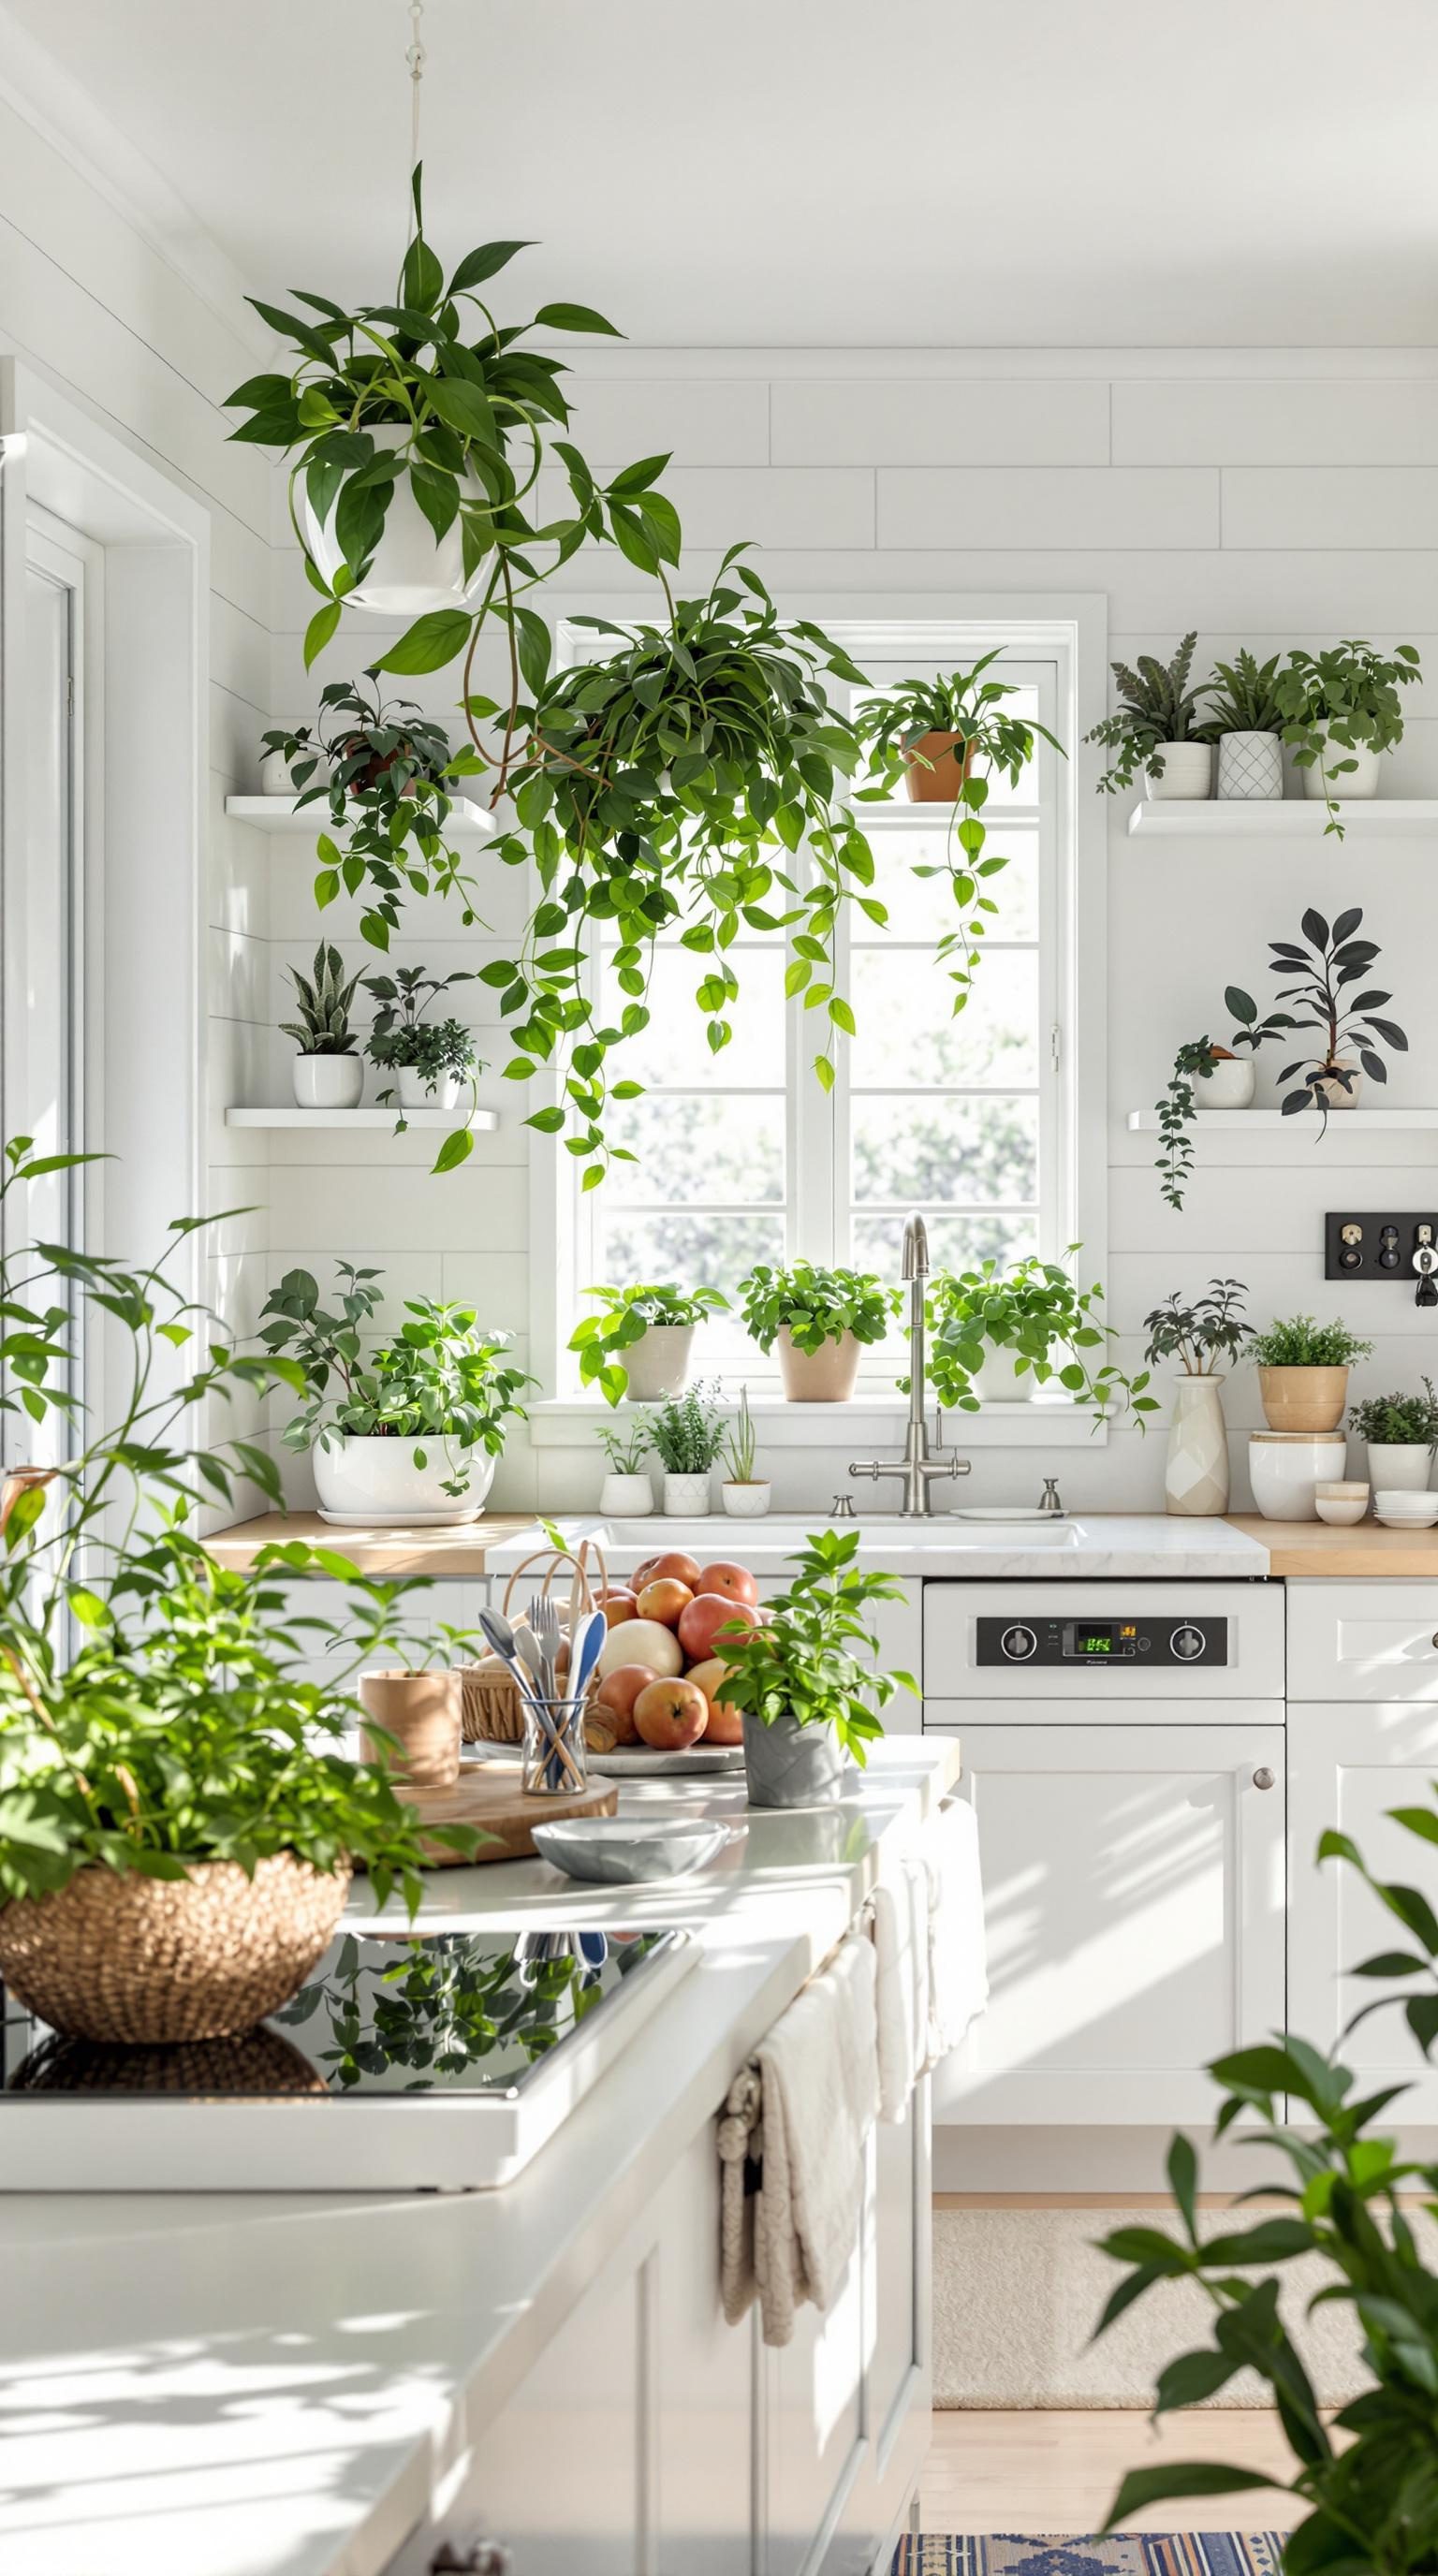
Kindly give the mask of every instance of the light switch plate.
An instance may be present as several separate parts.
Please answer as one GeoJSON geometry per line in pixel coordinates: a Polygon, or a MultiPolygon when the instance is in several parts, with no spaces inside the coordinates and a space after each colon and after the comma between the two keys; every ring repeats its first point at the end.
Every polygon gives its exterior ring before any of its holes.
{"type": "Polygon", "coordinates": [[[1438,1208],[1416,1213],[1359,1211],[1351,1209],[1325,1215],[1325,1278],[1331,1280],[1394,1281],[1407,1287],[1411,1295],[1419,1275],[1415,1256],[1425,1242],[1438,1252],[1438,1208]]]}

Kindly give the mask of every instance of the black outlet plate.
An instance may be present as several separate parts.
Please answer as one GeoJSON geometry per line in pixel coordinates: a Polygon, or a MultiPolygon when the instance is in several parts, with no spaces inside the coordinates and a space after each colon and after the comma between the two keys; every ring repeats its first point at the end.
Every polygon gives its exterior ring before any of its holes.
{"type": "Polygon", "coordinates": [[[1358,1211],[1351,1209],[1325,1215],[1325,1279],[1341,1281],[1396,1281],[1414,1289],[1419,1275],[1414,1266],[1413,1256],[1420,1243],[1419,1227],[1429,1228],[1429,1240],[1438,1252],[1438,1208],[1416,1213],[1358,1211]],[[1341,1237],[1344,1227],[1361,1227],[1361,1240],[1354,1246],[1345,1245],[1341,1237]],[[1396,1230],[1396,1242],[1385,1242],[1385,1229],[1396,1230]],[[1343,1256],[1358,1253],[1357,1261],[1343,1256]]]}

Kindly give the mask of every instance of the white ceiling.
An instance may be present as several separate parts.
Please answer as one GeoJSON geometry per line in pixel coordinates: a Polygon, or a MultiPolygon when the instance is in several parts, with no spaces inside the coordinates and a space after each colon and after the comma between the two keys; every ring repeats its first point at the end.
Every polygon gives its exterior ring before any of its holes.
{"type": "MultiPolygon", "coordinates": [[[[533,235],[542,246],[510,271],[505,314],[554,294],[597,305],[640,344],[813,346],[1402,344],[1438,342],[1438,10],[1430,0],[1209,0],[1181,9],[1156,0],[427,0],[423,130],[431,235],[446,255],[493,236],[533,235]]],[[[409,122],[407,0],[10,0],[12,18],[53,53],[170,181],[255,289],[387,295],[401,243],[409,122]]]]}

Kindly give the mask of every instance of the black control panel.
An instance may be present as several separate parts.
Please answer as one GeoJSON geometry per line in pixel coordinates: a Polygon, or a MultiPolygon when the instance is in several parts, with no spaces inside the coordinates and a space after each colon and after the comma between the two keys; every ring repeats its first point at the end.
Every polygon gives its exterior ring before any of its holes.
{"type": "Polygon", "coordinates": [[[1228,1621],[1223,1618],[1185,1617],[1056,1618],[1020,1615],[1006,1618],[980,1617],[977,1621],[977,1663],[981,1667],[1105,1668],[1120,1664],[1131,1669],[1228,1665],[1228,1621]]]}

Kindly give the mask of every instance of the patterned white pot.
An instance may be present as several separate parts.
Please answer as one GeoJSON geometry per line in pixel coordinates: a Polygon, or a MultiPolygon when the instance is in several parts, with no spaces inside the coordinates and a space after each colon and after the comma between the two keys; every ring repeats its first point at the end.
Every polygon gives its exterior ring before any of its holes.
{"type": "MultiPolygon", "coordinates": [[[[1379,754],[1366,748],[1350,749],[1336,743],[1331,750],[1334,761],[1352,760],[1354,769],[1331,774],[1329,782],[1334,796],[1339,801],[1374,799],[1379,791],[1379,754]]],[[[1305,795],[1310,798],[1322,798],[1325,793],[1325,778],[1322,759],[1302,771],[1305,795]]]]}
{"type": "Polygon", "coordinates": [[[721,1495],[724,1511],[730,1516],[743,1519],[759,1518],[767,1514],[770,1506],[772,1488],[769,1480],[729,1481],[721,1483],[721,1495]]]}
{"type": "Polygon", "coordinates": [[[1146,794],[1152,801],[1207,800],[1212,796],[1213,747],[1206,742],[1160,743],[1158,752],[1163,764],[1162,776],[1146,773],[1146,794]]]}
{"type": "Polygon", "coordinates": [[[710,1482],[708,1475],[666,1473],[663,1485],[663,1511],[666,1516],[688,1518],[703,1518],[709,1516],[710,1482]]]}
{"type": "Polygon", "coordinates": [[[1370,1482],[1374,1491],[1428,1491],[1430,1477],[1431,1453],[1426,1444],[1381,1444],[1367,1442],[1367,1450],[1370,1482]]]}
{"type": "Polygon", "coordinates": [[[292,1061],[292,1079],[296,1104],[305,1109],[350,1109],[359,1105],[363,1094],[364,1068],[361,1056],[352,1053],[298,1055],[292,1061]]]}
{"type": "Polygon", "coordinates": [[[638,1472],[630,1474],[611,1471],[602,1480],[599,1504],[601,1514],[618,1518],[647,1517],[654,1512],[654,1494],[650,1476],[638,1472]]]}
{"type": "Polygon", "coordinates": [[[1282,745],[1279,736],[1269,731],[1242,730],[1223,735],[1218,743],[1217,796],[1220,801],[1280,801],[1283,795],[1282,745]]]}
{"type": "Polygon", "coordinates": [[[1196,1108],[1203,1110],[1242,1109],[1252,1105],[1256,1086],[1256,1067],[1251,1056],[1247,1058],[1219,1058],[1207,1073],[1195,1076],[1193,1085],[1196,1108]]]}
{"type": "Polygon", "coordinates": [[[1216,1516],[1227,1511],[1230,1491],[1228,1441],[1221,1399],[1222,1377],[1216,1374],[1192,1375],[1184,1373],[1176,1379],[1165,1472],[1165,1510],[1172,1515],[1216,1516]]]}

